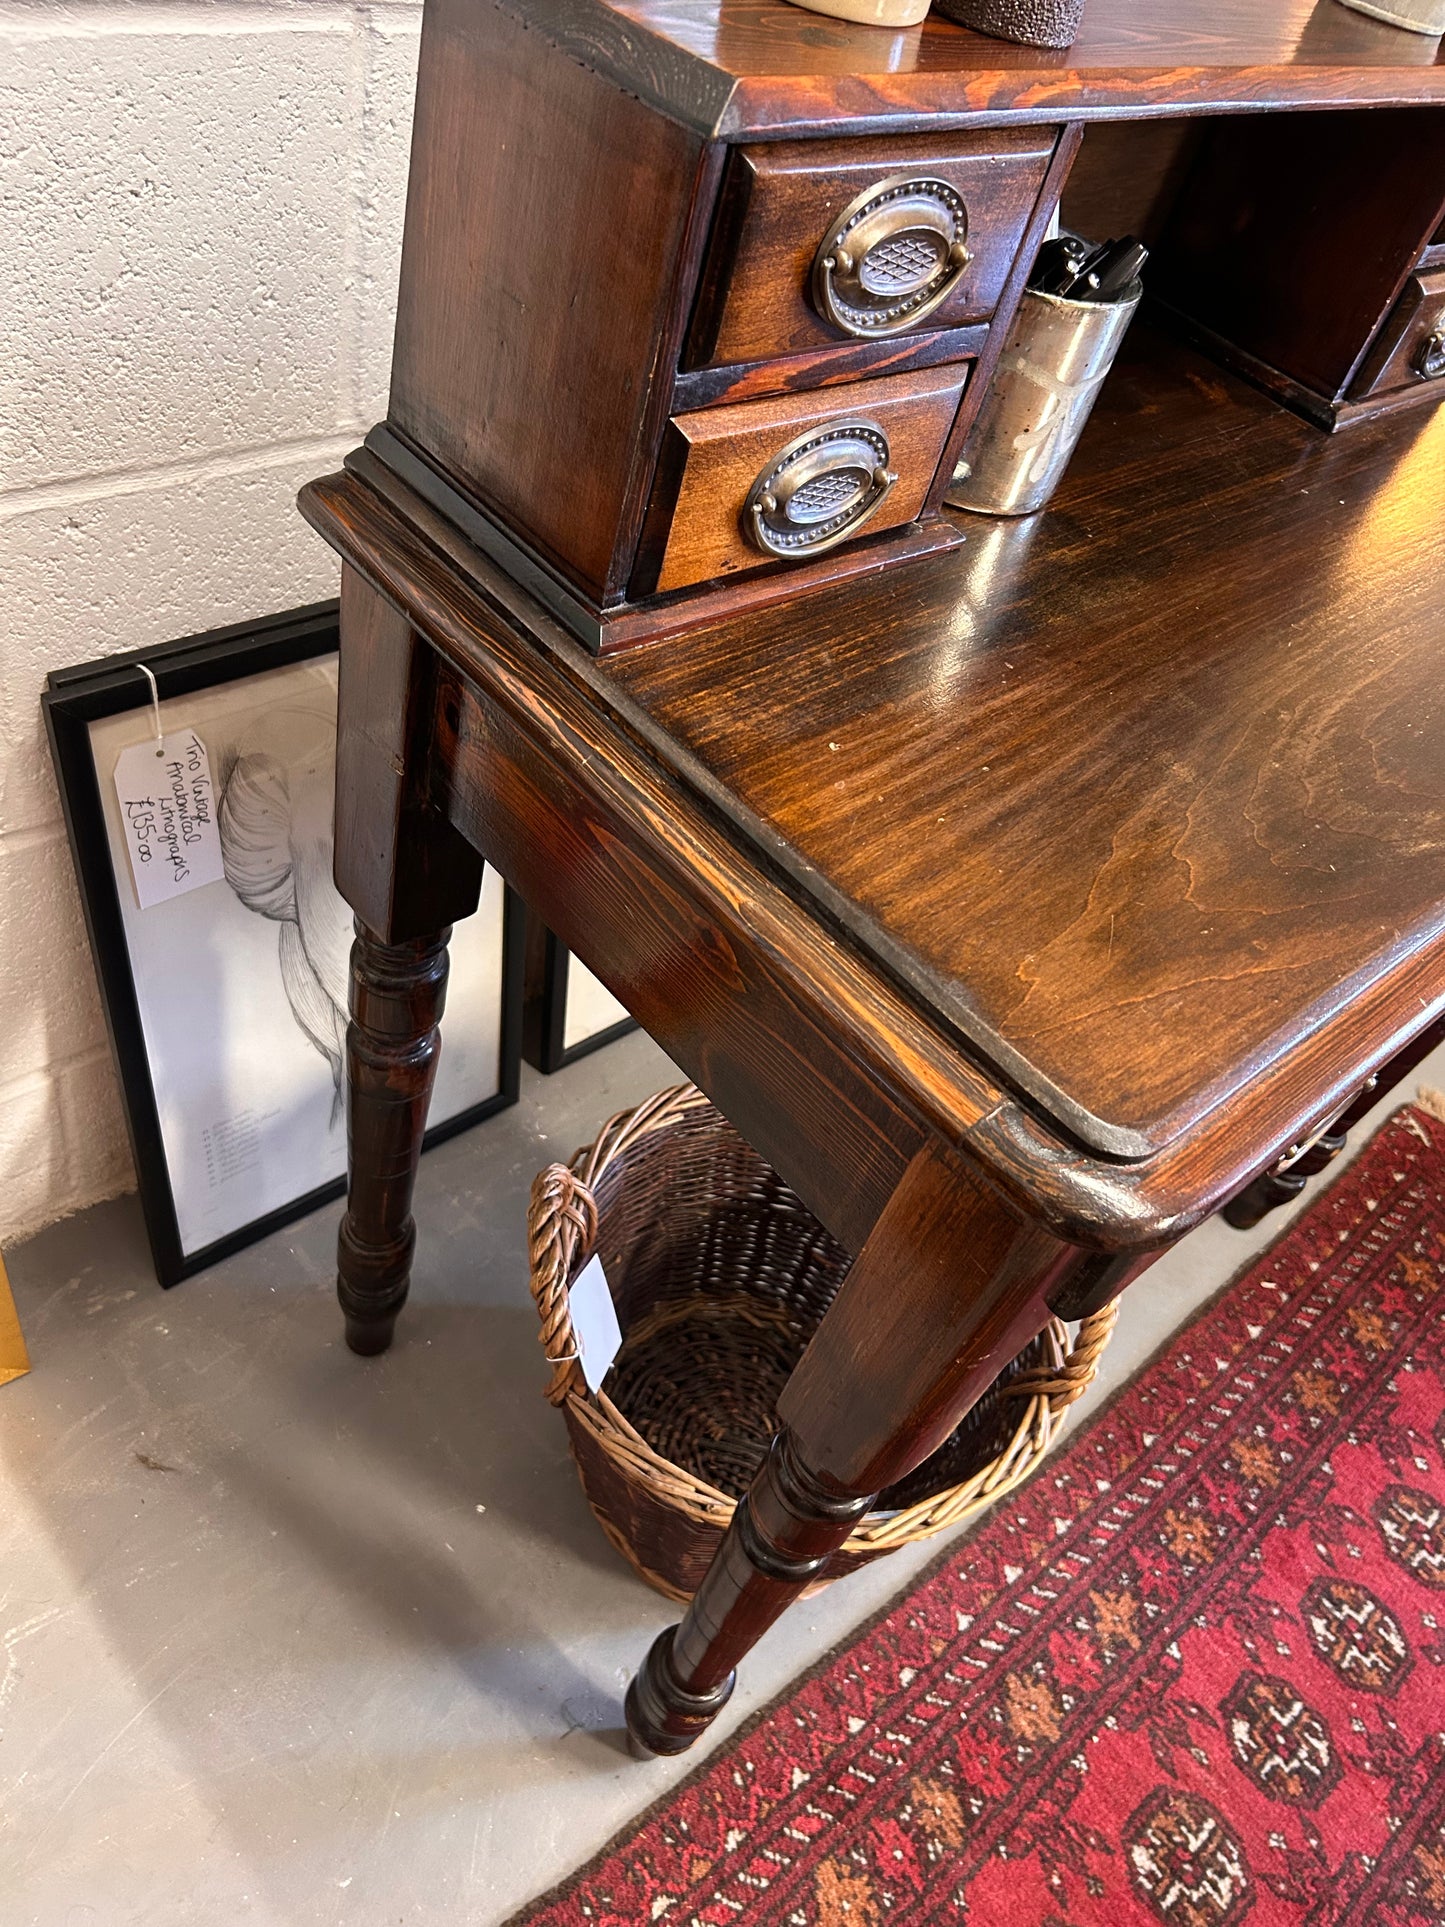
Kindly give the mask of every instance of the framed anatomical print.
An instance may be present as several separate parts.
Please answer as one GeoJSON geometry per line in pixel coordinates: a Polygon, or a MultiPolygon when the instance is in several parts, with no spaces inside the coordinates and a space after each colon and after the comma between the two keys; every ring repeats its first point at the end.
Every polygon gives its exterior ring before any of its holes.
{"type": "MultiPolygon", "coordinates": [[[[345,1171],[344,1052],[351,914],[332,883],[332,820],[337,704],[337,605],[331,603],[53,674],[43,702],[133,1147],[147,1227],[161,1283],[170,1285],[342,1191],[345,1171]]],[[[520,1065],[523,914],[498,877],[488,869],[479,912],[456,928],[428,1143],[470,1126],[516,1099],[520,1065]]]]}

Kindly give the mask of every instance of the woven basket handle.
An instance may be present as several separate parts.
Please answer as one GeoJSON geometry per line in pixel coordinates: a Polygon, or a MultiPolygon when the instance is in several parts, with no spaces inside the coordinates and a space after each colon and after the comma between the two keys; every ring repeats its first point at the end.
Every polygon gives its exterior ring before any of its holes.
{"type": "Polygon", "coordinates": [[[530,1286],[540,1319],[540,1343],[553,1371],[546,1395],[551,1403],[561,1405],[572,1388],[581,1389],[585,1383],[577,1357],[578,1350],[569,1307],[570,1279],[579,1254],[589,1255],[597,1238],[598,1214],[592,1191],[565,1165],[556,1162],[539,1173],[532,1186],[528,1214],[528,1235],[530,1286]]]}
{"type": "Polygon", "coordinates": [[[1119,1314],[1119,1300],[1115,1299],[1099,1311],[1088,1315],[1080,1322],[1072,1347],[1058,1368],[1043,1366],[1021,1373],[1004,1388],[1006,1396],[1046,1396],[1055,1414],[1061,1412],[1084,1395],[1096,1377],[1100,1359],[1108,1344],[1119,1314]]]}
{"type": "Polygon", "coordinates": [[[538,1174],[532,1186],[528,1211],[529,1285],[540,1316],[540,1343],[554,1371],[545,1396],[555,1405],[561,1405],[572,1390],[585,1396],[586,1382],[577,1359],[578,1348],[569,1310],[570,1283],[577,1269],[592,1254],[598,1236],[598,1213],[593,1188],[610,1163],[648,1131],[665,1127],[683,1113],[707,1106],[707,1101],[695,1087],[686,1085],[659,1092],[639,1105],[608,1118],[594,1142],[575,1153],[569,1165],[554,1163],[538,1174]]]}

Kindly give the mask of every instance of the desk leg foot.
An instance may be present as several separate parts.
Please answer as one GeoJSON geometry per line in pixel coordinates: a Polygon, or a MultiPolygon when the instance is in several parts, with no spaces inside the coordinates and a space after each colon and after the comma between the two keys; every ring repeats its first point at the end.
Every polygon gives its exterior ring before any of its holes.
{"type": "Polygon", "coordinates": [[[625,1716],[634,1752],[673,1755],[686,1751],[708,1727],[733,1693],[736,1663],[796,1597],[825,1570],[829,1558],[872,1504],[873,1495],[838,1493],[807,1469],[791,1434],[784,1429],[739,1507],[715,1558],[682,1623],[660,1634],[628,1691],[625,1716]]]}
{"type": "Polygon", "coordinates": [[[672,1658],[677,1627],[670,1627],[660,1634],[648,1653],[642,1668],[627,1690],[625,1712],[630,1749],[635,1757],[671,1756],[686,1752],[731,1698],[736,1674],[731,1671],[709,1693],[690,1693],[678,1678],[672,1658]]]}
{"type": "Polygon", "coordinates": [[[351,1021],[346,1035],[349,1201],[338,1239],[338,1291],[348,1346],[361,1356],[377,1355],[388,1348],[409,1287],[415,1233],[410,1204],[439,1050],[438,1024],[444,1007],[449,927],[431,938],[386,944],[358,921],[351,959],[351,1021]]]}
{"type": "Polygon", "coordinates": [[[1288,1161],[1282,1160],[1256,1178],[1224,1206],[1222,1214],[1232,1228],[1243,1230],[1255,1227],[1270,1213],[1298,1197],[1310,1178],[1324,1171],[1345,1150],[1347,1139],[1346,1131],[1326,1132],[1303,1153],[1288,1161]]]}
{"type": "Polygon", "coordinates": [[[1079,1255],[1021,1220],[980,1183],[960,1155],[934,1146],[915,1158],[779,1399],[780,1432],[734,1517],[682,1621],[655,1644],[627,1697],[628,1728],[634,1747],[656,1753],[682,1753],[706,1730],[731,1691],[734,1669],[763,1633],[825,1568],[879,1491],[926,1458],[995,1376],[1002,1361],[1016,1354],[1048,1318],[1046,1298],[1076,1266],[1079,1255]]]}

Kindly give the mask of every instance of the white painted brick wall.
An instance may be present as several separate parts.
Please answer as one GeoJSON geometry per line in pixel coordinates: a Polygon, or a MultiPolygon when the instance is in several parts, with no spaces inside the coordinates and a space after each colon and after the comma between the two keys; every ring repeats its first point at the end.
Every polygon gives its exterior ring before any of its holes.
{"type": "Polygon", "coordinates": [[[338,461],[384,410],[421,7],[406,0],[354,7],[317,0],[147,0],[142,4],[0,5],[0,770],[0,1243],[134,1183],[37,702],[49,669],[334,594],[335,559],[295,513],[296,488],[338,461]]]}

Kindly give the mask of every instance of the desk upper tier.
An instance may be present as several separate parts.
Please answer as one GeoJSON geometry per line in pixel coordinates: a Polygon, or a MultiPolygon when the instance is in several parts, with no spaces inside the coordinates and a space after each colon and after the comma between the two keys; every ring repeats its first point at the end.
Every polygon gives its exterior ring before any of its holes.
{"type": "Polygon", "coordinates": [[[1194,354],[1138,329],[1109,381],[1066,481],[1048,512],[1016,522],[958,515],[963,547],[606,660],[591,672],[635,728],[784,873],[798,891],[931,1015],[1078,1141],[1117,1158],[1148,1158],[1270,1078],[1272,1065],[1305,1050],[1323,1079],[1349,1076],[1445,1005],[1445,411],[1385,419],[1328,439],[1194,354]]]}
{"type": "Polygon", "coordinates": [[[738,139],[837,131],[841,121],[855,134],[927,122],[936,128],[1009,116],[1034,119],[1214,112],[1275,106],[1404,104],[1445,100],[1445,72],[1437,42],[1353,12],[1330,0],[1090,0],[1076,41],[1069,50],[1038,50],[973,33],[933,14],[918,28],[892,31],[849,23],[763,0],[505,0],[505,5],[559,47],[669,115],[711,137],[738,139]]]}

